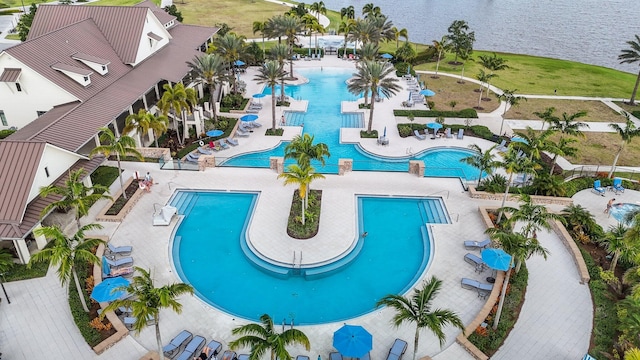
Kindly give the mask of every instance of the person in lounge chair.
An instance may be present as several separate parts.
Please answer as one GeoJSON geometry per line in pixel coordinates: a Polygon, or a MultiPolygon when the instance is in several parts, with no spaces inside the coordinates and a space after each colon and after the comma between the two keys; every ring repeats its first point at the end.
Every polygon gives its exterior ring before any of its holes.
{"type": "Polygon", "coordinates": [[[212,350],[212,349],[208,347],[204,347],[204,348],[198,357],[194,357],[193,360],[205,360],[209,359],[209,354],[212,350]]]}

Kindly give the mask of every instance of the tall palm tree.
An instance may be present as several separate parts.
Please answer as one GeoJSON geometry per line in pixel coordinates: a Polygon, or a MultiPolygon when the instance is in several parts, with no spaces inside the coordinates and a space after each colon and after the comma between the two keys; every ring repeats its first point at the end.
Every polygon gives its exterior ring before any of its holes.
{"type": "Polygon", "coordinates": [[[512,145],[516,147],[524,149],[524,150],[529,156],[530,160],[537,160],[541,159],[541,153],[546,150],[547,150],[549,141],[548,138],[556,131],[549,129],[541,132],[533,130],[531,127],[527,126],[525,133],[521,132],[515,132],[516,135],[524,140],[524,142],[517,142],[512,145]]]}
{"type": "Polygon", "coordinates": [[[69,177],[65,182],[64,186],[57,186],[53,184],[40,188],[39,195],[44,198],[53,195],[63,197],[59,200],[53,202],[45,207],[41,213],[42,217],[54,209],[66,210],[71,209],[75,209],[75,219],[78,229],[81,227],[80,218],[87,215],[91,206],[98,200],[103,199],[111,199],[108,188],[98,184],[88,187],[82,182],[85,172],[82,168],[69,173],[69,177]]]}
{"type": "Polygon", "coordinates": [[[556,164],[558,156],[571,156],[575,155],[578,151],[578,149],[570,145],[578,141],[573,138],[560,138],[557,143],[550,141],[547,144],[546,150],[554,155],[552,159],[552,164],[550,170],[549,175],[552,175],[554,171],[556,164]]]}
{"type": "Polygon", "coordinates": [[[447,37],[446,35],[442,37],[440,41],[434,40],[432,42],[437,55],[437,61],[435,73],[434,78],[438,78],[438,73],[439,65],[440,61],[449,49],[450,45],[450,42],[448,36],[447,37]]]}
{"type": "MultiPolygon", "coordinates": [[[[227,76],[224,61],[225,59],[217,54],[205,54],[195,57],[192,61],[187,63],[194,75],[195,84],[200,84],[208,88],[210,96],[210,102],[212,109],[214,124],[218,121],[216,105],[216,100],[214,96],[216,86],[220,85],[227,76]]],[[[204,123],[200,126],[204,131],[204,123]]]]}
{"type": "MultiPolygon", "coordinates": [[[[284,44],[277,44],[271,48],[270,55],[271,59],[277,60],[284,72],[285,62],[288,56],[288,47],[284,44]]],[[[282,78],[281,77],[281,82],[280,101],[286,101],[285,90],[285,85],[284,81],[286,76],[286,72],[282,78]]]]}
{"type": "Polygon", "coordinates": [[[355,10],[353,5],[349,5],[349,6],[341,8],[340,13],[340,18],[342,21],[345,17],[348,21],[348,19],[354,19],[355,17],[355,10]]]}
{"type": "Polygon", "coordinates": [[[477,75],[476,74],[476,78],[480,83],[479,94],[478,105],[478,109],[481,109],[481,102],[483,98],[484,89],[484,85],[487,84],[487,88],[491,79],[496,76],[495,74],[487,73],[483,70],[485,69],[480,69],[477,75]]]}
{"type": "Polygon", "coordinates": [[[289,77],[293,79],[293,61],[291,61],[292,58],[293,48],[297,40],[297,35],[302,32],[304,27],[301,18],[292,16],[285,16],[281,18],[281,25],[283,29],[283,33],[287,38],[288,52],[288,56],[290,68],[289,73],[289,77]]]}
{"type": "Polygon", "coordinates": [[[626,145],[631,143],[634,137],[640,136],[640,129],[637,129],[634,122],[630,118],[628,113],[624,112],[624,116],[626,117],[625,127],[622,127],[616,123],[610,123],[609,127],[616,131],[621,138],[620,148],[619,149],[615,156],[614,161],[608,176],[610,178],[613,176],[616,166],[618,160],[620,155],[624,149],[626,145]]]}
{"type": "Polygon", "coordinates": [[[387,295],[381,299],[376,303],[376,307],[381,306],[387,306],[397,311],[392,319],[392,323],[398,328],[404,322],[416,323],[416,328],[414,342],[414,349],[413,360],[417,357],[420,330],[427,327],[438,339],[441,347],[445,344],[446,338],[443,328],[448,325],[452,325],[464,331],[463,323],[456,313],[447,309],[438,309],[432,310],[432,303],[440,290],[443,282],[434,276],[428,281],[424,281],[421,289],[414,289],[414,295],[410,298],[406,298],[402,296],[393,294],[387,295]]]}
{"type": "Polygon", "coordinates": [[[311,165],[311,161],[319,161],[323,167],[325,164],[325,157],[330,157],[330,153],[326,144],[322,143],[313,144],[314,140],[314,136],[306,133],[303,136],[297,135],[285,146],[285,159],[295,159],[298,164],[303,167],[311,165]]]}
{"type": "Polygon", "coordinates": [[[566,135],[580,137],[585,137],[584,133],[581,130],[581,128],[590,128],[587,123],[577,121],[576,119],[587,116],[587,111],[583,110],[572,114],[563,113],[561,117],[557,117],[552,113],[556,110],[552,107],[541,113],[533,113],[542,118],[544,122],[549,124],[549,129],[559,131],[563,136],[566,135]]]}
{"type": "Polygon", "coordinates": [[[159,115],[154,115],[149,118],[149,128],[153,131],[154,137],[155,147],[158,147],[158,138],[168,131],[169,121],[167,117],[161,114],[159,115]]]}
{"type": "Polygon", "coordinates": [[[354,21],[353,19],[348,19],[341,21],[338,28],[338,33],[340,33],[344,34],[344,48],[343,55],[346,59],[347,48],[347,44],[348,38],[351,33],[351,28],[354,21]]]}
{"type": "Polygon", "coordinates": [[[521,194],[519,197],[519,204],[518,208],[510,207],[504,207],[499,210],[511,214],[504,224],[507,226],[512,226],[517,222],[523,222],[524,224],[522,232],[525,237],[536,237],[535,234],[542,229],[551,230],[552,228],[550,222],[553,221],[559,221],[564,222],[564,219],[561,215],[547,211],[546,206],[533,203],[531,196],[527,194],[521,194]]]}
{"type": "Polygon", "coordinates": [[[468,60],[474,61],[471,54],[471,50],[467,49],[460,49],[456,54],[456,60],[454,61],[460,60],[462,64],[461,69],[461,73],[460,78],[457,82],[461,84],[464,84],[464,75],[465,65],[468,60]]]}
{"type": "Polygon", "coordinates": [[[155,143],[157,148],[157,139],[160,135],[162,133],[166,132],[168,124],[168,119],[163,115],[157,116],[144,109],[140,109],[138,113],[128,115],[125,121],[125,126],[122,132],[125,134],[135,131],[138,135],[140,140],[140,145],[144,147],[143,140],[145,135],[149,133],[149,130],[153,130],[155,143]]]}
{"type": "Polygon", "coordinates": [[[379,6],[376,6],[372,3],[368,3],[364,5],[362,9],[362,13],[365,18],[367,18],[381,14],[381,10],[379,6]]]}
{"type": "Polygon", "coordinates": [[[177,299],[184,294],[193,294],[194,291],[192,286],[184,283],[177,283],[156,287],[150,271],[139,267],[133,267],[139,275],[134,276],[131,283],[127,286],[117,290],[123,290],[132,295],[126,299],[121,299],[111,302],[104,310],[100,316],[104,316],[106,311],[111,311],[123,307],[131,309],[131,316],[137,318],[132,327],[138,334],[145,328],[148,322],[152,321],[154,324],[159,355],[161,360],[164,360],[164,355],[159,323],[160,325],[160,310],[168,308],[179,314],[182,312],[182,305],[177,299]]]}
{"type": "Polygon", "coordinates": [[[275,329],[272,318],[268,314],[263,314],[260,318],[260,324],[253,323],[237,327],[232,330],[232,335],[244,335],[230,342],[228,347],[235,349],[242,347],[251,347],[249,360],[260,360],[266,352],[269,351],[271,360],[292,358],[286,348],[287,346],[297,344],[302,345],[308,352],[310,349],[310,342],[306,335],[299,329],[291,328],[279,333],[275,329]]]}
{"type": "Polygon", "coordinates": [[[43,236],[52,240],[52,246],[48,246],[32,256],[28,264],[29,269],[34,263],[41,262],[48,262],[50,266],[58,266],[57,275],[63,286],[73,278],[74,283],[83,308],[85,312],[89,312],[85,298],[85,294],[81,285],[77,274],[76,267],[80,262],[88,262],[91,264],[100,264],[100,259],[94,253],[92,249],[105,241],[93,238],[85,238],[85,232],[93,230],[102,229],[102,226],[98,224],[88,224],[79,228],[75,234],[71,237],[67,237],[61,229],[56,226],[42,227],[33,231],[38,236],[43,236]]]}
{"type": "Polygon", "coordinates": [[[508,90],[510,89],[504,89],[502,94],[496,94],[498,100],[506,102],[502,117],[501,125],[500,129],[499,134],[503,134],[502,129],[503,131],[504,119],[508,108],[517,106],[522,100],[527,101],[527,98],[525,97],[514,95],[519,89],[508,90]]]}
{"type": "Polygon", "coordinates": [[[400,38],[404,38],[406,43],[407,41],[408,43],[408,30],[405,28],[399,29],[395,27],[392,27],[392,31],[395,39],[396,45],[396,53],[399,47],[399,40],[400,38]]]}
{"type": "Polygon", "coordinates": [[[278,81],[282,81],[285,75],[281,65],[276,61],[267,61],[259,70],[254,79],[259,84],[265,84],[271,88],[272,112],[272,130],[275,131],[276,129],[276,92],[275,88],[278,83],[278,81]]]}
{"type": "MultiPolygon", "coordinates": [[[[310,14],[306,14],[301,20],[305,29],[306,28],[308,32],[309,36],[309,44],[308,55],[311,56],[311,42],[312,36],[314,32],[319,33],[325,33],[325,29],[318,21],[318,19],[310,14]]],[[[316,41],[316,53],[317,51],[317,40],[316,41]]],[[[317,34],[316,37],[317,38],[317,34]]]]}
{"type": "Polygon", "coordinates": [[[496,161],[493,153],[492,152],[497,146],[496,144],[485,151],[483,151],[481,147],[475,144],[467,146],[474,152],[473,155],[460,159],[460,161],[479,169],[479,173],[477,186],[479,186],[482,179],[482,174],[485,173],[488,175],[492,175],[494,168],[499,167],[499,162],[496,161]]]}
{"type": "MultiPolygon", "coordinates": [[[[534,255],[541,255],[546,261],[549,251],[541,245],[537,238],[533,237],[528,237],[519,232],[514,232],[509,229],[495,228],[488,228],[485,232],[490,235],[491,238],[497,242],[504,251],[513,256],[516,272],[518,272],[521,268],[522,263],[534,255]]],[[[508,284],[508,279],[504,282],[508,284]]]]}
{"type": "MultiPolygon", "coordinates": [[[[532,161],[531,159],[524,156],[519,156],[514,147],[510,146],[503,157],[503,161],[500,162],[500,167],[502,167],[509,176],[503,199],[502,201],[501,208],[504,208],[505,204],[513,178],[514,174],[520,173],[527,174],[533,174],[540,166],[532,161]]],[[[503,211],[499,211],[498,222],[502,219],[503,211]]]]}
{"type": "Polygon", "coordinates": [[[366,61],[372,61],[377,60],[380,48],[379,47],[379,46],[373,43],[366,43],[360,49],[361,53],[360,55],[360,59],[366,61]]]}
{"type": "MultiPolygon", "coordinates": [[[[245,55],[246,49],[245,42],[246,38],[244,36],[240,36],[234,33],[228,33],[223,36],[215,39],[214,43],[216,47],[216,52],[228,63],[228,67],[231,71],[233,75],[234,62],[241,59],[245,55]]],[[[237,93],[237,81],[235,76],[230,76],[227,78],[231,81],[233,94],[237,93]]]]}
{"type": "Polygon", "coordinates": [[[278,178],[284,178],[284,186],[292,184],[297,185],[301,202],[301,219],[302,225],[305,225],[305,212],[308,206],[307,195],[309,191],[310,184],[313,180],[326,178],[321,174],[315,173],[315,169],[311,166],[307,165],[297,165],[293,164],[288,166],[288,171],[278,175],[278,178]]]}
{"type": "Polygon", "coordinates": [[[354,53],[357,46],[358,42],[364,44],[368,42],[378,44],[382,38],[382,33],[376,22],[370,19],[356,19],[350,26],[350,31],[348,39],[354,43],[354,53]]]}
{"type": "Polygon", "coordinates": [[[348,86],[349,91],[354,94],[359,94],[365,91],[371,91],[371,99],[370,110],[367,133],[371,133],[372,129],[373,117],[375,104],[375,100],[379,92],[383,95],[388,98],[397,93],[401,88],[398,84],[398,79],[395,75],[395,68],[389,62],[369,61],[362,61],[357,66],[357,71],[348,86]]]}
{"type": "Polygon", "coordinates": [[[183,143],[183,137],[181,137],[177,120],[179,118],[181,122],[185,122],[182,118],[183,110],[187,110],[189,108],[189,104],[187,100],[187,93],[183,83],[178,83],[174,85],[168,83],[163,85],[164,92],[160,100],[157,105],[164,116],[168,116],[169,113],[172,113],[174,130],[176,131],[179,144],[183,143]]]}
{"type": "Polygon", "coordinates": [[[282,37],[285,36],[284,31],[282,24],[282,19],[285,15],[278,15],[271,18],[267,19],[264,26],[264,33],[267,38],[278,38],[278,44],[282,44],[282,37]]]}
{"type": "Polygon", "coordinates": [[[507,60],[503,58],[499,57],[494,53],[491,55],[480,55],[479,57],[481,65],[485,68],[489,70],[489,74],[490,76],[487,80],[486,84],[487,88],[487,96],[490,92],[490,79],[498,75],[493,72],[504,70],[510,67],[506,64],[507,60]]]}
{"type": "Polygon", "coordinates": [[[317,20],[319,21],[320,17],[321,14],[326,15],[327,10],[325,5],[323,1],[318,1],[320,2],[315,2],[311,4],[309,8],[311,12],[315,12],[317,20]]]}
{"type": "Polygon", "coordinates": [[[118,139],[113,132],[107,127],[99,128],[100,134],[100,140],[102,145],[96,147],[90,152],[90,156],[93,156],[97,154],[101,154],[108,158],[111,155],[115,153],[120,175],[119,177],[123,198],[128,199],[123,184],[121,162],[121,157],[129,155],[134,157],[141,161],[145,161],[142,155],[135,147],[135,140],[128,136],[120,136],[118,139]]]}
{"type": "MultiPolygon", "coordinates": [[[[640,64],[640,36],[635,34],[635,40],[631,40],[626,42],[629,47],[628,49],[623,49],[618,57],[618,60],[621,60],[620,64],[627,63],[631,64],[636,63],[640,64]]],[[[639,72],[635,83],[629,103],[632,105],[635,105],[635,100],[637,92],[640,82],[640,72],[639,72]]]]}
{"type": "Polygon", "coordinates": [[[265,34],[266,20],[265,22],[259,21],[254,21],[252,25],[252,29],[254,36],[259,31],[262,37],[262,46],[263,54],[265,51],[265,40],[266,32],[265,34]]]}

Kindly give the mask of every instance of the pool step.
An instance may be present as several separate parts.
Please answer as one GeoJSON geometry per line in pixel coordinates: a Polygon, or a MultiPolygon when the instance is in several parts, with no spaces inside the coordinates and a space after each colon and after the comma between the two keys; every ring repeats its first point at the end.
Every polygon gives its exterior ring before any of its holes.
{"type": "Polygon", "coordinates": [[[341,116],[341,121],[342,119],[341,126],[343,128],[363,128],[364,126],[363,114],[361,113],[343,113],[341,116]]]}
{"type": "Polygon", "coordinates": [[[305,118],[307,113],[303,112],[292,111],[288,111],[286,112],[285,113],[286,125],[289,126],[302,126],[304,123],[305,118]]]}
{"type": "Polygon", "coordinates": [[[423,223],[442,224],[448,223],[448,219],[443,207],[442,207],[440,202],[434,199],[432,200],[423,200],[418,203],[420,213],[423,223]]]}
{"type": "Polygon", "coordinates": [[[184,191],[179,191],[176,196],[171,202],[171,205],[178,209],[178,214],[186,215],[192,210],[196,203],[199,197],[196,192],[184,191]]]}

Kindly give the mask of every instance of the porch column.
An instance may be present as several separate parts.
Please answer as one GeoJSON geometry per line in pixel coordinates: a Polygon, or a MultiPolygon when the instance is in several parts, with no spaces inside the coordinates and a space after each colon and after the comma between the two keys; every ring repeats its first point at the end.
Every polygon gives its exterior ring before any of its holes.
{"type": "Polygon", "coordinates": [[[25,239],[14,239],[13,242],[17,252],[19,259],[22,264],[27,264],[30,260],[31,257],[29,251],[28,247],[27,247],[25,239]]]}
{"type": "Polygon", "coordinates": [[[44,248],[46,246],[47,242],[46,237],[43,235],[36,235],[36,231],[35,230],[42,228],[41,223],[38,223],[34,229],[33,235],[35,239],[37,247],[40,250],[44,248]]]}

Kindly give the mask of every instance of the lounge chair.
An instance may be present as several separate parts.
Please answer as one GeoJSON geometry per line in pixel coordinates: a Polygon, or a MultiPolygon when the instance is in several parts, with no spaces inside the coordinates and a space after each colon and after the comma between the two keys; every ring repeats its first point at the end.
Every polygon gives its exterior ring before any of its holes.
{"type": "Polygon", "coordinates": [[[162,348],[162,352],[164,352],[164,356],[170,357],[170,358],[174,357],[186,343],[193,338],[193,334],[192,334],[186,330],[182,330],[179,334],[174,337],[169,343],[162,348]]]}
{"type": "Polygon", "coordinates": [[[239,137],[249,137],[250,135],[250,133],[249,132],[241,131],[239,128],[236,132],[236,136],[239,137]]]}
{"type": "Polygon", "coordinates": [[[237,146],[239,143],[237,139],[233,138],[227,138],[226,141],[229,145],[233,146],[237,146]]]}
{"type": "Polygon", "coordinates": [[[407,344],[408,345],[406,341],[400,339],[396,339],[393,344],[389,351],[387,358],[387,360],[399,360],[405,352],[407,348],[407,344]]]}
{"type": "Polygon", "coordinates": [[[474,289],[478,292],[478,297],[485,298],[491,291],[493,287],[493,284],[481,283],[475,280],[470,279],[466,278],[462,278],[461,285],[463,288],[472,290],[474,289]]]}
{"type": "Polygon", "coordinates": [[[217,143],[220,148],[223,149],[229,149],[230,146],[224,141],[223,140],[219,140],[217,143]]]}
{"type": "Polygon", "coordinates": [[[329,355],[329,360],[343,360],[343,359],[342,355],[338,352],[331,352],[329,355]]]}
{"type": "Polygon", "coordinates": [[[124,277],[130,277],[134,274],[134,269],[131,267],[120,268],[116,269],[111,269],[109,266],[109,273],[104,273],[103,271],[102,278],[103,279],[121,276],[124,277]]]}
{"type": "Polygon", "coordinates": [[[260,113],[258,112],[262,109],[254,108],[250,108],[245,111],[247,113],[260,113]]]}
{"type": "Polygon", "coordinates": [[[206,342],[205,338],[201,337],[202,336],[197,335],[188,343],[184,349],[180,354],[176,360],[192,360],[194,357],[199,355],[206,342]]]}
{"type": "Polygon", "coordinates": [[[464,244],[465,248],[469,250],[474,249],[482,249],[487,248],[491,243],[491,239],[487,239],[479,242],[477,241],[472,241],[470,240],[464,241],[464,244]]]}
{"type": "Polygon", "coordinates": [[[449,128],[445,129],[445,138],[452,138],[451,129],[452,128],[449,128]]]}
{"type": "Polygon", "coordinates": [[[195,162],[197,163],[199,158],[201,154],[199,153],[190,153],[186,156],[185,160],[191,162],[195,162]]]}
{"type": "MultiPolygon", "coordinates": [[[[129,316],[125,316],[123,319],[123,322],[126,327],[131,330],[138,318],[129,316]]],[[[155,320],[153,317],[148,317],[147,320],[146,325],[150,326],[154,324],[155,320]]],[[[124,294],[126,295],[120,298],[123,299],[126,297],[130,297],[130,295],[128,294],[124,294]]]]}
{"type": "Polygon", "coordinates": [[[622,179],[620,178],[614,178],[613,184],[612,186],[613,192],[614,190],[616,194],[620,193],[624,193],[625,189],[622,185],[622,179]]]}
{"type": "Polygon", "coordinates": [[[235,351],[230,350],[226,350],[222,355],[222,356],[221,360],[237,360],[237,355],[235,351]]]}
{"type": "Polygon", "coordinates": [[[504,138],[501,143],[498,145],[497,150],[502,151],[507,151],[506,141],[504,138]]]}
{"type": "Polygon", "coordinates": [[[216,358],[216,357],[220,352],[222,348],[222,344],[216,340],[212,340],[205,346],[210,349],[209,356],[207,360],[211,360],[216,358]]]}
{"type": "Polygon", "coordinates": [[[421,134],[417,131],[419,130],[414,130],[414,135],[417,139],[421,140],[425,140],[426,139],[426,135],[421,134]]]}
{"type": "Polygon", "coordinates": [[[249,123],[250,124],[249,126],[254,128],[258,128],[262,127],[262,124],[261,124],[257,122],[254,121],[249,123]]]}
{"type": "Polygon", "coordinates": [[[310,358],[308,356],[304,355],[297,355],[295,359],[296,360],[310,360],[310,358]]]}
{"type": "Polygon", "coordinates": [[[117,247],[113,245],[109,242],[110,243],[107,243],[109,253],[116,255],[130,255],[132,251],[132,246],[117,246],[117,247]]]}
{"type": "Polygon", "coordinates": [[[483,272],[485,269],[485,264],[483,260],[479,257],[476,255],[471,253],[468,253],[464,256],[464,260],[468,263],[474,266],[476,272],[483,272]]]}
{"type": "Polygon", "coordinates": [[[249,360],[249,355],[247,354],[240,354],[237,356],[237,360],[249,360]]]}
{"type": "Polygon", "coordinates": [[[197,149],[200,154],[207,155],[212,155],[213,153],[212,148],[211,150],[210,146],[206,146],[208,147],[198,147],[198,149],[197,149]]]}
{"type": "Polygon", "coordinates": [[[595,180],[591,191],[602,196],[605,196],[605,190],[601,185],[601,181],[599,180],[595,180]]]}
{"type": "Polygon", "coordinates": [[[126,257],[119,259],[112,260],[107,257],[103,256],[103,261],[107,263],[111,268],[117,268],[121,267],[132,266],[133,264],[133,258],[131,257],[126,257]]]}
{"type": "Polygon", "coordinates": [[[463,139],[464,134],[464,130],[463,129],[459,129],[457,136],[457,139],[463,139]]]}

